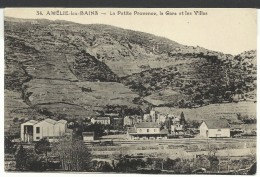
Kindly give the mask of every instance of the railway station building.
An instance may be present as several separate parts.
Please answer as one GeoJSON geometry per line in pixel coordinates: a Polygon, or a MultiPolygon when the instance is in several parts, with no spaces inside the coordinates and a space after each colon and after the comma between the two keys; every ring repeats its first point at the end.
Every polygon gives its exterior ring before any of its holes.
{"type": "Polygon", "coordinates": [[[142,122],[137,124],[133,127],[128,128],[127,132],[127,136],[129,140],[152,140],[163,139],[167,139],[168,131],[167,129],[161,129],[161,127],[158,123],[152,122],[142,122]]]}

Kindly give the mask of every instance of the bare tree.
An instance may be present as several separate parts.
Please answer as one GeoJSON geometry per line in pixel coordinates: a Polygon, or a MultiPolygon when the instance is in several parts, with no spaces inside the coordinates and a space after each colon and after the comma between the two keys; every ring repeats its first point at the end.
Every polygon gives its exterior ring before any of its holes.
{"type": "Polygon", "coordinates": [[[161,163],[162,167],[161,170],[164,170],[164,163],[168,158],[168,154],[164,153],[161,153],[160,156],[161,160],[162,159],[161,163]]]}
{"type": "Polygon", "coordinates": [[[53,154],[59,157],[61,162],[62,168],[63,170],[76,171],[84,171],[87,169],[88,165],[91,160],[91,155],[89,151],[85,145],[84,144],[82,140],[74,139],[73,139],[69,137],[63,137],[61,138],[55,142],[52,149],[53,154]]]}

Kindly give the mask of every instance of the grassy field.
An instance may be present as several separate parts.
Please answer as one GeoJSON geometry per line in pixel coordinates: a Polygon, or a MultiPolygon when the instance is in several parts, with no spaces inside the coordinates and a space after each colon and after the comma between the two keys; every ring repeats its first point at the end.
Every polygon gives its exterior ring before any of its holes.
{"type": "Polygon", "coordinates": [[[168,66],[174,66],[178,64],[184,63],[188,63],[192,61],[191,59],[190,61],[184,60],[177,60],[174,57],[170,58],[166,56],[160,55],[147,55],[147,58],[142,56],[139,58],[142,58],[142,60],[129,58],[129,59],[122,61],[105,61],[105,62],[109,67],[114,72],[120,77],[122,77],[130,75],[135,73],[139,73],[148,69],[153,68],[164,68],[168,66]]]}
{"type": "Polygon", "coordinates": [[[31,94],[28,98],[31,104],[41,108],[44,108],[51,112],[64,115],[67,117],[85,117],[95,115],[95,111],[100,110],[105,107],[109,105],[135,107],[132,101],[137,95],[135,94],[129,89],[119,83],[111,82],[74,82],[57,80],[35,79],[27,83],[26,82],[27,88],[26,92],[31,94]],[[84,92],[81,88],[91,88],[91,91],[84,92]]]}
{"type": "Polygon", "coordinates": [[[15,127],[15,128],[19,127],[19,122],[13,122],[13,121],[15,118],[19,120],[23,119],[25,120],[35,118],[47,118],[43,116],[45,115],[40,115],[37,111],[31,108],[23,101],[21,93],[14,91],[5,90],[4,109],[5,109],[4,114],[5,118],[4,119],[4,126],[5,132],[10,131],[18,131],[19,133],[19,130],[13,130],[15,129],[9,130],[10,127],[15,127]]]}
{"type": "Polygon", "coordinates": [[[176,102],[176,100],[179,100],[183,98],[183,94],[182,96],[179,92],[174,91],[170,89],[166,89],[168,90],[164,90],[153,94],[146,97],[144,97],[144,100],[152,104],[153,105],[158,106],[168,104],[172,104],[176,102]]]}
{"type": "Polygon", "coordinates": [[[256,103],[252,102],[240,102],[238,103],[232,103],[216,104],[212,104],[210,105],[197,108],[190,109],[186,108],[176,108],[164,107],[160,107],[154,108],[159,112],[169,114],[180,115],[182,111],[183,112],[186,119],[189,120],[198,120],[217,119],[224,118],[232,120],[237,120],[237,113],[241,113],[242,115],[246,115],[254,117],[256,117],[256,103]]]}

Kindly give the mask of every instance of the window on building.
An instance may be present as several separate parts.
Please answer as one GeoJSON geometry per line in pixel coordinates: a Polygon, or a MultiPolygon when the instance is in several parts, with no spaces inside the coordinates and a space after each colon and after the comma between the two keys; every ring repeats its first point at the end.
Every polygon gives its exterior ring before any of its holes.
{"type": "Polygon", "coordinates": [[[149,132],[149,129],[147,129],[147,132],[149,132]]]}
{"type": "Polygon", "coordinates": [[[218,131],[221,131],[221,129],[218,129],[218,131]]]}
{"type": "Polygon", "coordinates": [[[156,129],[154,129],[154,132],[156,132],[156,129]]]}
{"type": "Polygon", "coordinates": [[[40,139],[40,137],[36,137],[36,139],[40,139]]]}
{"type": "Polygon", "coordinates": [[[40,127],[36,127],[36,133],[40,133],[40,127]]]}

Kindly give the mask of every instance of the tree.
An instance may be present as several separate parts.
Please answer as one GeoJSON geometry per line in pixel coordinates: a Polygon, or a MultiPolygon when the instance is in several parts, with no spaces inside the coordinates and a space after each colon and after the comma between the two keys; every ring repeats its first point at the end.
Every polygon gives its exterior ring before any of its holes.
{"type": "Polygon", "coordinates": [[[180,123],[181,125],[185,125],[186,123],[185,117],[183,111],[180,116],[180,123]]]}
{"type": "Polygon", "coordinates": [[[167,161],[168,157],[168,155],[164,153],[160,155],[160,156],[162,160],[161,162],[162,166],[161,170],[164,170],[164,162],[167,161]]]}
{"type": "Polygon", "coordinates": [[[93,124],[92,124],[86,127],[86,130],[91,131],[93,131],[95,134],[95,136],[99,137],[103,136],[105,130],[105,126],[100,123],[95,123],[93,124]]]}
{"type": "Polygon", "coordinates": [[[248,172],[248,175],[255,175],[256,173],[257,168],[256,163],[256,161],[250,168],[248,172]]]}
{"type": "Polygon", "coordinates": [[[219,163],[219,158],[218,160],[217,156],[213,155],[211,156],[209,156],[208,159],[210,162],[210,170],[216,172],[218,171],[219,163]]]}
{"type": "Polygon", "coordinates": [[[5,153],[13,153],[15,149],[14,147],[14,143],[12,141],[10,137],[6,136],[5,135],[4,142],[4,149],[5,153]]]}
{"type": "Polygon", "coordinates": [[[28,157],[26,165],[27,166],[26,168],[30,171],[45,171],[47,166],[46,167],[46,162],[44,162],[45,160],[43,157],[38,155],[34,153],[30,153],[30,155],[28,155],[28,157]]]}
{"type": "Polygon", "coordinates": [[[211,165],[210,162],[206,156],[201,156],[198,158],[194,159],[194,166],[193,164],[194,169],[205,168],[206,169],[210,169],[211,166],[209,165],[211,165]]]}
{"type": "Polygon", "coordinates": [[[50,144],[50,142],[45,138],[44,138],[40,140],[35,144],[34,149],[36,154],[44,154],[45,158],[46,164],[48,164],[47,153],[51,151],[50,144]]]}
{"type": "Polygon", "coordinates": [[[22,145],[21,144],[16,154],[15,155],[16,165],[16,169],[19,170],[25,170],[26,168],[27,160],[28,158],[26,150],[24,149],[22,145]]]}
{"type": "Polygon", "coordinates": [[[40,140],[35,144],[34,148],[37,155],[38,154],[45,154],[43,155],[47,156],[47,151],[48,153],[51,149],[50,148],[50,142],[45,138],[44,138],[40,140]]]}
{"type": "Polygon", "coordinates": [[[113,172],[113,167],[108,163],[110,162],[98,161],[96,160],[92,162],[93,171],[98,172],[113,172]]]}
{"type": "Polygon", "coordinates": [[[59,157],[61,161],[61,165],[63,170],[76,171],[84,171],[89,167],[88,164],[90,163],[91,159],[91,155],[89,151],[82,140],[77,139],[73,139],[70,137],[62,137],[56,142],[54,142],[52,150],[53,155],[57,156],[59,157]]]}
{"type": "Polygon", "coordinates": [[[185,106],[185,101],[183,99],[179,101],[179,108],[184,108],[185,106]]]}
{"type": "Polygon", "coordinates": [[[172,124],[173,124],[172,118],[168,117],[167,117],[165,121],[165,123],[164,123],[168,130],[169,129],[170,129],[172,124]]]}
{"type": "Polygon", "coordinates": [[[19,119],[18,118],[14,118],[13,121],[14,123],[18,123],[19,121],[19,119]]]}
{"type": "Polygon", "coordinates": [[[201,123],[198,121],[194,120],[190,120],[189,122],[188,120],[188,124],[187,127],[192,128],[199,128],[199,127],[201,123]]]}

